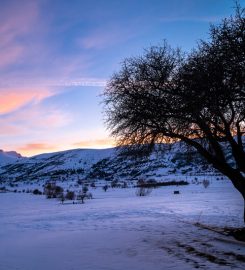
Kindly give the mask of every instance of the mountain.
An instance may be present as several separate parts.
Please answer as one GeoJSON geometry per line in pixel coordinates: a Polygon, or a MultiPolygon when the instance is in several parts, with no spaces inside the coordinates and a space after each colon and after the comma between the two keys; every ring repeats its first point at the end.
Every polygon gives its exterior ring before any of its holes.
{"type": "Polygon", "coordinates": [[[6,152],[0,149],[0,166],[11,163],[13,163],[22,158],[24,158],[20,155],[22,154],[16,153],[18,152],[12,151],[6,152]]]}
{"type": "Polygon", "coordinates": [[[186,146],[181,143],[176,143],[170,146],[166,144],[158,145],[149,157],[141,158],[137,158],[121,155],[117,148],[101,149],[77,149],[39,155],[28,158],[24,158],[12,153],[12,158],[3,162],[0,161],[0,181],[28,181],[57,179],[61,180],[71,179],[71,178],[92,180],[96,179],[113,180],[118,179],[126,180],[137,179],[160,180],[169,175],[192,175],[205,174],[215,171],[194,151],[189,151],[186,146]]]}

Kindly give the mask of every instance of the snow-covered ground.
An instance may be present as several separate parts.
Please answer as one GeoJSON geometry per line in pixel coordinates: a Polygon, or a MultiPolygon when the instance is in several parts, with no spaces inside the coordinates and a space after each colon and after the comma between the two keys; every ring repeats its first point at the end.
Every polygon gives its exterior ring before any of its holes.
{"type": "Polygon", "coordinates": [[[131,269],[135,270],[186,269],[245,269],[245,244],[233,244],[222,241],[223,237],[216,233],[195,227],[192,223],[198,222],[218,226],[242,226],[243,201],[238,192],[227,181],[215,181],[206,189],[201,185],[193,185],[177,187],[165,187],[153,190],[148,197],[136,197],[134,188],[126,189],[109,189],[106,193],[100,188],[92,191],[94,199],[88,200],[83,204],[61,203],[54,199],[48,200],[43,196],[39,196],[23,193],[0,193],[0,270],[7,270],[79,270],[118,270],[131,269]],[[180,190],[180,195],[174,195],[173,190],[180,190]]]}

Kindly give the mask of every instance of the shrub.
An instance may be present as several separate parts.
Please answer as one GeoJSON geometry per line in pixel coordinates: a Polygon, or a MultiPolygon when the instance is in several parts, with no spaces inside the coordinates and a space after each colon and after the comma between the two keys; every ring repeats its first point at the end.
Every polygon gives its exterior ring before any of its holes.
{"type": "Polygon", "coordinates": [[[74,200],[75,199],[75,195],[74,191],[67,191],[66,196],[65,194],[65,199],[70,200],[74,200]]]}
{"type": "Polygon", "coordinates": [[[34,195],[42,195],[42,192],[37,189],[34,189],[33,192],[34,195]]]}
{"type": "Polygon", "coordinates": [[[63,192],[63,188],[59,186],[58,186],[54,183],[47,183],[46,185],[45,183],[44,190],[43,194],[45,194],[47,198],[59,198],[63,192]]]}
{"type": "Polygon", "coordinates": [[[210,185],[210,181],[208,179],[204,179],[202,183],[204,187],[205,188],[206,188],[210,185]]]}
{"type": "Polygon", "coordinates": [[[106,192],[109,187],[107,186],[109,185],[105,185],[102,187],[105,192],[106,192]]]}
{"type": "Polygon", "coordinates": [[[81,201],[82,205],[84,202],[85,197],[86,199],[86,194],[81,192],[80,192],[77,197],[78,202],[79,201],[81,201]]]}
{"type": "Polygon", "coordinates": [[[111,182],[111,188],[115,188],[118,187],[118,182],[119,181],[115,180],[111,182]]]}

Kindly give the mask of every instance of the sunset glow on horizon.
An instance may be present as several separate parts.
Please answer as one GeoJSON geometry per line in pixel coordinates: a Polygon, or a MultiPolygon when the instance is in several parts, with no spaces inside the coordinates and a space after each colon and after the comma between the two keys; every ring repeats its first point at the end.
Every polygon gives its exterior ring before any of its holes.
{"type": "Polygon", "coordinates": [[[109,138],[105,138],[107,139],[91,140],[87,140],[78,142],[71,144],[60,144],[54,145],[56,144],[40,143],[30,143],[23,146],[17,149],[18,152],[23,153],[24,156],[33,156],[37,154],[44,153],[46,153],[60,151],[71,149],[76,149],[80,148],[85,149],[101,149],[113,147],[115,146],[115,142],[109,138]]]}
{"type": "Polygon", "coordinates": [[[52,1],[44,0],[1,0],[0,17],[0,128],[1,144],[0,149],[6,151],[15,150],[25,156],[77,148],[107,148],[115,146],[115,142],[109,135],[104,120],[102,99],[101,95],[108,79],[120,67],[120,63],[124,58],[141,54],[143,49],[152,45],[160,44],[165,38],[172,47],[180,46],[184,51],[190,51],[196,44],[199,39],[206,39],[210,23],[217,23],[234,12],[234,1],[230,0],[181,0],[157,0],[113,1],[77,0],[73,1],[57,0],[52,1]]]}

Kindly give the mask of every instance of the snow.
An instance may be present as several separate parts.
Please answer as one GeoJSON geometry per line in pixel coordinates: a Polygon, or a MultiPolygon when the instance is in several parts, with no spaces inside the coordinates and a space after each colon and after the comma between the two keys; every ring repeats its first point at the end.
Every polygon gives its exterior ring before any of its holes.
{"type": "Polygon", "coordinates": [[[194,176],[201,174],[217,174],[217,172],[202,159],[198,154],[193,152],[191,156],[187,153],[186,147],[179,143],[176,143],[171,146],[163,144],[156,148],[149,157],[144,159],[126,158],[119,155],[118,148],[98,149],[76,149],[52,153],[43,154],[28,158],[21,158],[9,164],[2,163],[0,158],[0,181],[6,182],[25,181],[32,181],[48,180],[52,177],[69,181],[71,174],[78,179],[91,179],[120,180],[120,181],[138,179],[164,181],[166,177],[179,175],[194,176]],[[161,147],[162,151],[158,151],[161,147]]]}
{"type": "Polygon", "coordinates": [[[4,165],[8,164],[13,163],[19,160],[23,160],[24,159],[21,155],[14,151],[10,151],[6,152],[0,149],[0,164],[1,166],[4,165]]]}
{"type": "Polygon", "coordinates": [[[80,269],[91,270],[113,270],[132,269],[136,270],[185,269],[245,269],[245,262],[237,259],[236,255],[245,255],[245,245],[227,243],[220,241],[220,234],[195,227],[193,223],[198,222],[218,226],[242,226],[242,215],[243,203],[242,198],[228,181],[215,181],[206,189],[201,185],[175,186],[154,189],[148,197],[136,197],[134,188],[124,189],[109,189],[106,193],[100,188],[91,191],[95,199],[88,200],[83,204],[61,203],[54,199],[48,200],[43,196],[36,196],[24,193],[0,193],[0,270],[7,270],[49,270],[53,269],[66,270],[76,270],[80,269]],[[174,195],[173,190],[180,190],[180,195],[174,195]]]}

